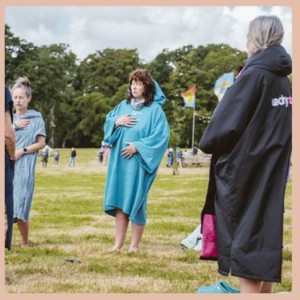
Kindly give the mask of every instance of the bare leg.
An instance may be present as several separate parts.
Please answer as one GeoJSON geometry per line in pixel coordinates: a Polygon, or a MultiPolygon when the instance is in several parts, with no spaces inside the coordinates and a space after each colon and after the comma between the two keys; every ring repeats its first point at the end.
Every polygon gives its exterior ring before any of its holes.
{"type": "Polygon", "coordinates": [[[240,282],[240,292],[243,293],[261,293],[262,288],[263,284],[263,281],[247,279],[243,278],[239,278],[240,282]]]}
{"type": "Polygon", "coordinates": [[[138,250],[141,238],[143,234],[145,225],[140,225],[133,223],[132,223],[131,227],[132,229],[132,233],[131,231],[132,236],[130,245],[129,250],[130,252],[134,252],[138,250]]]}
{"type": "Polygon", "coordinates": [[[115,245],[112,250],[116,250],[121,249],[124,243],[128,226],[128,215],[124,214],[122,210],[118,209],[116,214],[115,223],[115,245]]]}
{"type": "Polygon", "coordinates": [[[261,293],[272,293],[273,283],[271,282],[263,282],[262,289],[261,288],[261,293]]]}
{"type": "Polygon", "coordinates": [[[22,246],[24,247],[28,247],[29,245],[28,234],[29,236],[29,222],[25,222],[21,220],[17,219],[18,228],[22,237],[22,246]]]}

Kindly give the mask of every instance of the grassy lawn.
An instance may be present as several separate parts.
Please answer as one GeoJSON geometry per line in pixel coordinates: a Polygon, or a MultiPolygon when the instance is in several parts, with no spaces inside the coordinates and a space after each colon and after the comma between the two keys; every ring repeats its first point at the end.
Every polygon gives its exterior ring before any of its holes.
{"type": "MultiPolygon", "coordinates": [[[[223,278],[237,287],[237,279],[230,277],[223,277],[217,273],[217,263],[213,261],[199,261],[199,252],[192,250],[181,250],[179,243],[199,225],[200,213],[205,198],[208,176],[208,168],[188,168],[180,169],[180,174],[173,177],[171,169],[165,168],[165,159],[162,163],[156,180],[149,195],[148,206],[148,221],[141,245],[141,251],[137,253],[127,253],[129,241],[128,235],[125,250],[118,252],[110,253],[114,240],[114,219],[102,211],[106,168],[97,162],[97,149],[77,149],[76,167],[72,168],[68,167],[70,149],[61,150],[61,160],[59,166],[54,166],[51,158],[47,167],[43,169],[39,159],[37,164],[35,196],[31,213],[30,236],[32,247],[20,248],[20,236],[16,226],[14,230],[14,238],[12,251],[5,250],[5,272],[6,290],[11,293],[186,293],[194,293],[199,286],[213,283],[223,278]],[[80,260],[80,263],[72,263],[64,261],[71,258],[80,260]]],[[[285,219],[282,284],[275,284],[275,291],[292,291],[292,259],[291,212],[292,208],[291,193],[291,181],[287,187],[285,219]]]]}

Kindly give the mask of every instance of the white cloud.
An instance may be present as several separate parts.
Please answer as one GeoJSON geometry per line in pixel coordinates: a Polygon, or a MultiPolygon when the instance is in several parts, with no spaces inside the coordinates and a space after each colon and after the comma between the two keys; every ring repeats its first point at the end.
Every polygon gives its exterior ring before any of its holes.
{"type": "Polygon", "coordinates": [[[258,15],[267,14],[274,14],[280,17],[284,25],[286,34],[283,44],[291,54],[292,33],[291,9],[287,7],[246,7],[242,6],[232,7],[215,6],[207,7],[203,6],[193,7],[104,7],[64,7],[60,6],[47,7],[39,6],[37,7],[8,7],[5,14],[6,22],[11,28],[13,33],[21,38],[38,45],[54,43],[64,43],[69,44],[72,51],[81,59],[98,50],[102,50],[106,48],[137,48],[141,57],[147,61],[152,59],[165,48],[172,50],[190,44],[194,46],[205,45],[212,43],[226,43],[241,50],[245,50],[246,36],[249,22],[258,15]]]}

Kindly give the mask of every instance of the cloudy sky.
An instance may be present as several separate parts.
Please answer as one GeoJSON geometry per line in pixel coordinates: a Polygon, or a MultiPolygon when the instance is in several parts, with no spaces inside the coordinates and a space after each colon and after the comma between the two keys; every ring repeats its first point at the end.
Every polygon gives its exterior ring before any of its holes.
{"type": "Polygon", "coordinates": [[[146,62],[150,61],[165,48],[171,50],[190,44],[194,46],[205,45],[212,43],[226,43],[233,47],[246,51],[246,36],[249,22],[257,16],[264,14],[275,14],[282,20],[285,30],[283,45],[291,55],[292,49],[292,9],[287,6],[237,6],[233,7],[217,6],[182,6],[154,7],[138,6],[128,7],[83,6],[79,7],[49,6],[17,7],[7,7],[5,11],[5,21],[10,27],[12,32],[19,37],[38,46],[59,43],[69,44],[71,49],[81,60],[98,50],[102,50],[106,48],[137,48],[141,58],[146,62]]]}

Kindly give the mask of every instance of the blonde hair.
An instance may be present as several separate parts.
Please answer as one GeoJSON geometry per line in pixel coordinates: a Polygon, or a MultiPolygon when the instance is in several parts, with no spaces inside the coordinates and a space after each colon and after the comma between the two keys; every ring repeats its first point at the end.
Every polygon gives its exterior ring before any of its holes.
{"type": "Polygon", "coordinates": [[[16,89],[20,88],[24,89],[27,99],[28,97],[31,101],[32,93],[31,84],[29,80],[26,76],[22,77],[19,77],[15,82],[12,88],[12,92],[16,89]]]}
{"type": "Polygon", "coordinates": [[[270,16],[260,16],[251,21],[249,25],[249,29],[247,37],[248,41],[247,42],[251,47],[254,53],[261,50],[268,48],[276,44],[281,44],[284,36],[284,31],[282,23],[277,16],[272,15],[270,16]]]}

